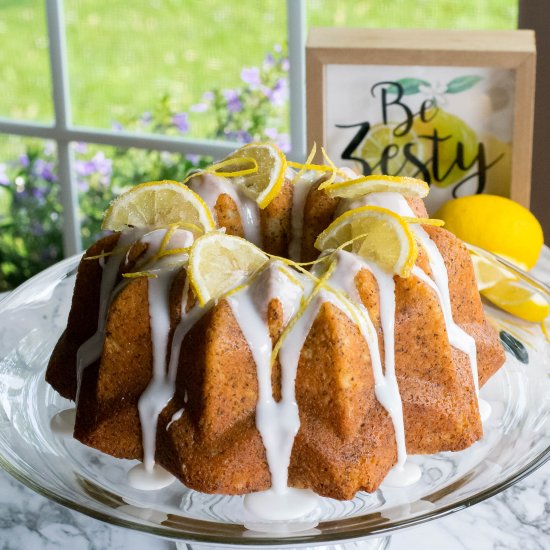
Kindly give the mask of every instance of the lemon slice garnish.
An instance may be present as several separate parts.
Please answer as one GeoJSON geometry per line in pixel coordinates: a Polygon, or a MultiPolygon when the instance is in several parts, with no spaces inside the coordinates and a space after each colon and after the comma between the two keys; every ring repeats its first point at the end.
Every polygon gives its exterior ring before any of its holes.
{"type": "MultiPolygon", "coordinates": [[[[233,182],[241,187],[247,195],[256,201],[261,209],[265,208],[279,193],[284,181],[287,164],[285,156],[278,147],[270,143],[249,144],[230,154],[223,162],[236,159],[243,159],[243,169],[250,168],[250,159],[254,160],[258,167],[257,171],[247,175],[232,178],[233,182]]],[[[236,164],[231,168],[235,171],[242,169],[236,160],[236,164]]]]}
{"type": "Polygon", "coordinates": [[[191,227],[198,227],[202,233],[215,228],[215,224],[209,209],[200,196],[195,193],[183,184],[173,181],[164,180],[145,183],[136,186],[121,195],[111,203],[104,216],[102,229],[120,231],[129,226],[155,228],[164,227],[171,224],[184,223],[191,227]]]}
{"type": "Polygon", "coordinates": [[[349,199],[355,199],[372,193],[383,192],[397,192],[408,198],[423,198],[427,196],[429,192],[429,188],[428,184],[421,180],[413,178],[381,175],[369,175],[346,181],[332,184],[324,190],[330,197],[339,197],[349,199]]]}
{"type": "Polygon", "coordinates": [[[387,272],[405,277],[409,276],[418,254],[416,241],[407,223],[402,217],[387,209],[375,206],[365,206],[347,212],[340,216],[324,231],[319,235],[314,246],[321,251],[337,248],[351,240],[352,251],[361,256],[378,264],[387,272]]]}
{"type": "Polygon", "coordinates": [[[471,258],[477,283],[478,290],[481,291],[489,288],[504,280],[518,280],[518,277],[510,270],[497,261],[475,254],[471,254],[471,258]]]}
{"type": "Polygon", "coordinates": [[[215,231],[206,234],[196,240],[191,249],[189,258],[188,271],[189,279],[200,305],[204,306],[208,301],[218,299],[232,289],[245,281],[267,263],[268,257],[263,251],[245,239],[215,231]]]}
{"type": "Polygon", "coordinates": [[[488,288],[481,291],[481,294],[500,308],[524,320],[534,322],[542,322],[547,318],[550,311],[550,305],[543,295],[519,281],[507,280],[503,280],[488,288]]]}

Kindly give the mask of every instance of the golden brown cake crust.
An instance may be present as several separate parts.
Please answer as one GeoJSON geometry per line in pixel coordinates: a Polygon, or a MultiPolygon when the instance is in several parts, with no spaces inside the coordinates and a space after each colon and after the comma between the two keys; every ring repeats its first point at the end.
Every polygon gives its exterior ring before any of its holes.
{"type": "Polygon", "coordinates": [[[74,401],[76,396],[76,355],[79,347],[97,331],[100,289],[102,270],[99,259],[86,260],[88,257],[110,252],[114,249],[120,234],[112,234],[99,240],[88,249],[79,265],[71,306],[66,329],[56,345],[49,362],[46,373],[46,381],[59,393],[64,397],[74,401]]]}

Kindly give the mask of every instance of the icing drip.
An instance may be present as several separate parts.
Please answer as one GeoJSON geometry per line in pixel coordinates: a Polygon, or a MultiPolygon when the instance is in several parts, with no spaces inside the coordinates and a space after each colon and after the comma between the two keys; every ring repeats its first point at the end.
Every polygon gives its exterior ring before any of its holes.
{"type": "MultiPolygon", "coordinates": [[[[419,224],[410,225],[428,256],[430,266],[433,276],[433,280],[417,267],[413,268],[413,273],[432,288],[436,293],[440,302],[444,317],[447,332],[450,344],[468,355],[470,363],[476,395],[479,393],[477,358],[475,340],[454,322],[450,297],[448,275],[442,255],[423,227],[419,224]]],[[[404,197],[398,193],[385,192],[371,194],[349,204],[349,206],[357,207],[359,202],[363,205],[375,205],[389,209],[402,216],[416,217],[416,216],[404,197]]]]}
{"type": "Polygon", "coordinates": [[[147,231],[147,229],[136,229],[127,230],[122,232],[116,245],[115,251],[108,258],[106,262],[102,257],[100,263],[102,270],[100,289],[98,323],[97,329],[93,336],[81,345],[77,352],[77,367],[76,371],[77,379],[76,404],[78,402],[84,369],[99,359],[102,353],[105,336],[105,328],[109,307],[111,302],[121,263],[126,255],[126,248],[147,231]]]}
{"type": "Polygon", "coordinates": [[[262,247],[262,240],[259,208],[257,204],[254,200],[247,196],[236,186],[231,183],[228,178],[209,174],[202,173],[194,177],[188,182],[188,186],[202,198],[213,214],[215,211],[215,206],[218,199],[222,194],[228,195],[233,201],[237,207],[242,225],[245,238],[259,247],[262,247]]]}
{"type": "Polygon", "coordinates": [[[184,412],[184,408],[181,408],[173,414],[170,421],[166,426],[166,430],[168,430],[172,424],[178,420],[182,417],[184,412]]]}
{"type": "Polygon", "coordinates": [[[294,283],[285,275],[275,275],[285,268],[274,262],[251,284],[227,298],[228,302],[252,353],[256,365],[258,381],[258,401],[256,409],[256,425],[263,441],[272,482],[272,491],[278,494],[284,494],[288,489],[288,469],[293,442],[300,425],[298,410],[294,389],[300,350],[309,330],[307,326],[301,340],[301,335],[308,322],[311,308],[302,316],[286,339],[279,354],[282,372],[281,389],[281,399],[278,403],[273,399],[271,380],[271,360],[272,346],[266,314],[272,291],[265,298],[262,294],[263,285],[257,284],[267,277],[283,307],[286,316],[291,315],[298,309],[302,293],[300,287],[294,283]]]}
{"type": "MultiPolygon", "coordinates": [[[[403,467],[407,457],[405,432],[403,416],[403,408],[395,371],[395,284],[392,276],[386,273],[374,263],[364,260],[349,252],[341,251],[337,255],[337,266],[329,280],[329,284],[334,288],[343,291],[353,300],[354,304],[362,313],[359,327],[363,336],[368,343],[375,384],[375,393],[378,400],[390,416],[395,432],[398,456],[397,467],[403,467]],[[358,272],[363,268],[368,270],[374,277],[378,285],[380,300],[380,314],[385,352],[384,371],[382,369],[377,335],[367,310],[364,306],[356,287],[355,278],[358,272]]],[[[346,308],[339,305],[340,309],[346,313],[346,308]]]]}
{"type": "Polygon", "coordinates": [[[176,479],[170,473],[160,466],[155,464],[151,470],[146,469],[144,464],[138,464],[130,469],[127,475],[128,484],[133,488],[146,491],[152,491],[161,489],[171,484],[176,479]]]}
{"type": "MultiPolygon", "coordinates": [[[[156,262],[148,269],[158,276],[148,280],[148,296],[150,323],[153,358],[153,370],[152,379],[138,401],[138,407],[142,432],[143,458],[144,467],[147,472],[152,473],[155,463],[156,431],[159,416],[163,409],[174,394],[174,382],[167,372],[166,363],[166,356],[170,327],[170,290],[174,277],[181,268],[181,262],[185,260],[185,254],[163,257],[156,262]]],[[[143,261],[148,261],[159,249],[162,241],[166,234],[167,229],[161,229],[148,234],[140,240],[149,245],[143,261]]],[[[193,243],[193,235],[189,231],[181,230],[176,230],[170,238],[171,248],[187,248],[193,243]]],[[[176,356],[179,360],[179,349],[182,341],[178,343],[176,356]]],[[[187,279],[183,299],[186,304],[187,279]]],[[[172,364],[172,354],[176,351],[172,345],[170,360],[172,364]]],[[[182,307],[182,317],[185,317],[185,307],[182,307]]]]}
{"type": "Polygon", "coordinates": [[[302,175],[298,181],[294,182],[293,187],[291,218],[291,236],[288,249],[290,259],[298,262],[301,258],[301,252],[303,229],[303,219],[305,204],[310,190],[313,184],[318,178],[318,173],[314,172],[307,172],[302,175]]]}
{"type": "Polygon", "coordinates": [[[76,408],[69,408],[71,409],[66,409],[59,412],[53,416],[50,422],[50,428],[54,434],[64,437],[69,437],[73,436],[76,414],[76,408]]]}

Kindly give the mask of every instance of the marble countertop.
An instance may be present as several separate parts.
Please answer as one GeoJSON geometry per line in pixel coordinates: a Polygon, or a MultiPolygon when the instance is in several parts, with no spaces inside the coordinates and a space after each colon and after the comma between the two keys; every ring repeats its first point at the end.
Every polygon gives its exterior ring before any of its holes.
{"type": "MultiPolygon", "coordinates": [[[[424,550],[428,549],[461,550],[546,550],[550,548],[550,461],[533,474],[502,493],[474,506],[446,517],[393,535],[388,550],[424,550]]],[[[101,549],[120,550],[175,550],[176,545],[172,542],[106,524],[54,503],[28,489],[4,472],[0,472],[0,550],[7,550],[97,550],[101,549]]],[[[550,285],[550,249],[545,247],[543,254],[533,274],[550,285]]]]}

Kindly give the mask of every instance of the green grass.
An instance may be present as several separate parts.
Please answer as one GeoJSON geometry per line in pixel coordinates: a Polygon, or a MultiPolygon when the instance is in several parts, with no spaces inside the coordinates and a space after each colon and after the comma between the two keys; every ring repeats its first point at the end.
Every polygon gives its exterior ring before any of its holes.
{"type": "MultiPolygon", "coordinates": [[[[216,87],[231,88],[239,85],[241,68],[260,64],[266,52],[286,41],[286,2],[280,0],[65,0],[73,117],[77,124],[110,128],[113,120],[121,120],[152,109],[164,93],[170,94],[177,108],[183,110],[200,101],[204,92],[216,87]]],[[[0,95],[0,116],[47,121],[52,119],[51,90],[49,75],[44,2],[40,0],[0,0],[0,80],[3,89],[0,95]]],[[[309,0],[309,25],[345,25],[378,27],[515,28],[517,19],[517,0],[420,0],[413,3],[406,0],[309,0]]],[[[201,114],[192,114],[192,136],[208,135],[211,120],[201,114]]]]}

